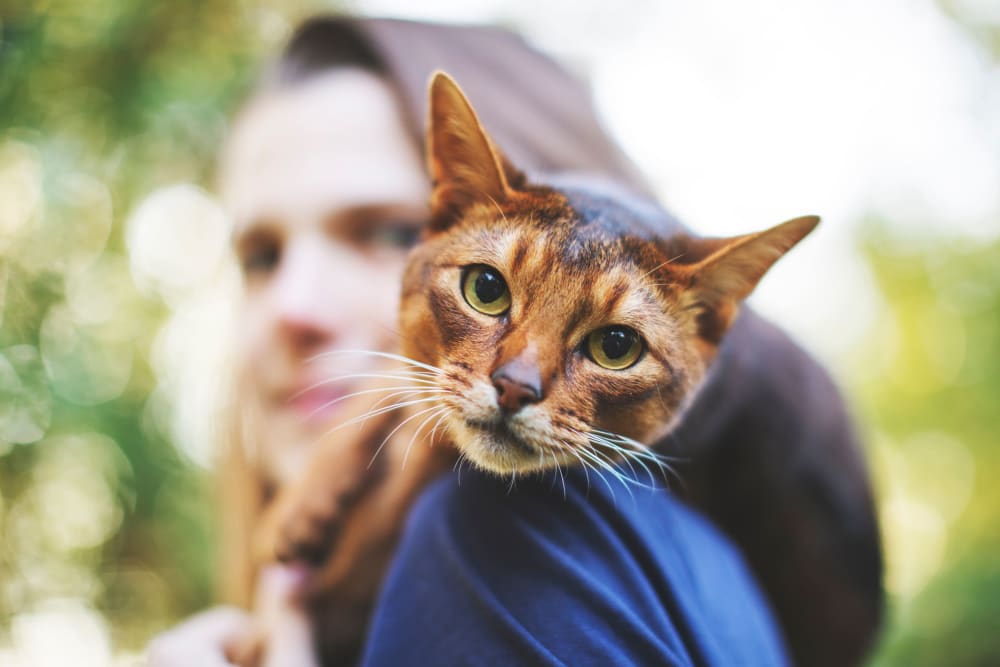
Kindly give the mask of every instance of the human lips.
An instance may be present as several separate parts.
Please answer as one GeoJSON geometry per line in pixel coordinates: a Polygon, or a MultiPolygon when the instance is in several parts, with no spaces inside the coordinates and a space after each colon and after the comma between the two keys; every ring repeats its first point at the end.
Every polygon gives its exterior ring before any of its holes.
{"type": "Polygon", "coordinates": [[[300,389],[290,392],[287,396],[285,403],[299,418],[306,422],[313,423],[326,422],[343,405],[350,389],[341,383],[327,382],[305,383],[300,389]]]}

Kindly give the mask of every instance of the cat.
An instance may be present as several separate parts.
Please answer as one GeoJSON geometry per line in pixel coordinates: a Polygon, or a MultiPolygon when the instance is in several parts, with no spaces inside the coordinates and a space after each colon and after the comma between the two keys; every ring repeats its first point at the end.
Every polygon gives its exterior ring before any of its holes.
{"type": "MultiPolygon", "coordinates": [[[[579,465],[620,476],[628,484],[631,471],[664,469],[667,460],[651,446],[668,439],[703,386],[740,306],[771,266],[818,225],[816,215],[797,218],[760,232],[729,238],[702,238],[664,231],[665,212],[611,188],[561,179],[558,187],[531,183],[493,145],[461,90],[446,74],[437,73],[430,86],[428,162],[434,185],[430,220],[419,244],[411,252],[402,282],[400,324],[404,366],[386,376],[409,381],[408,403],[418,406],[400,425],[404,430],[391,438],[398,422],[386,405],[356,417],[368,435],[353,442],[381,442],[377,451],[321,447],[304,480],[279,494],[258,535],[258,557],[324,562],[314,588],[327,593],[324,610],[341,606],[341,636],[323,638],[325,656],[353,656],[366,614],[409,504],[423,486],[460,458],[497,475],[514,476],[579,465]],[[366,466],[374,458],[391,476],[345,517],[343,501],[372,480],[366,466]]],[[[846,665],[861,658],[866,643],[859,639],[845,654],[827,656],[846,665]]],[[[769,544],[748,555],[752,563],[768,556],[769,544]]]]}

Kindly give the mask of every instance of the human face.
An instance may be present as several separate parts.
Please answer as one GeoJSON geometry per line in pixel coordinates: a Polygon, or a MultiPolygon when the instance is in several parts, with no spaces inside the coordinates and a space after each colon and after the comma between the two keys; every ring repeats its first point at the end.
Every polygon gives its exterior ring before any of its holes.
{"type": "Polygon", "coordinates": [[[406,252],[426,217],[430,187],[417,149],[404,126],[390,85],[375,75],[356,69],[339,69],[257,99],[238,119],[223,159],[221,189],[235,224],[235,248],[244,272],[246,290],[238,342],[246,379],[252,383],[260,401],[260,431],[265,445],[290,446],[311,442],[333,422],[346,401],[338,400],[357,389],[359,382],[350,380],[320,383],[330,378],[370,371],[374,358],[351,354],[322,355],[335,350],[386,350],[395,347],[395,326],[400,278],[406,252]]]}

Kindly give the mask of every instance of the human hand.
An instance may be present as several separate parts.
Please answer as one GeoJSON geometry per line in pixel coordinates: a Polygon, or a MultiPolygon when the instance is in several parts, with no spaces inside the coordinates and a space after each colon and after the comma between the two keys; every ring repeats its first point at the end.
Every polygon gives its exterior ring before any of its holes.
{"type": "Polygon", "coordinates": [[[310,622],[299,602],[302,573],[291,568],[273,566],[263,570],[258,581],[255,616],[235,607],[218,607],[198,614],[154,639],[148,647],[148,667],[230,667],[254,665],[260,667],[317,667],[319,663],[314,650],[310,622]]]}
{"type": "Polygon", "coordinates": [[[185,667],[189,665],[202,665],[206,667],[229,667],[234,664],[227,659],[227,647],[252,630],[253,621],[245,611],[232,607],[217,607],[193,616],[174,628],[157,636],[147,647],[148,667],[185,667]]]}

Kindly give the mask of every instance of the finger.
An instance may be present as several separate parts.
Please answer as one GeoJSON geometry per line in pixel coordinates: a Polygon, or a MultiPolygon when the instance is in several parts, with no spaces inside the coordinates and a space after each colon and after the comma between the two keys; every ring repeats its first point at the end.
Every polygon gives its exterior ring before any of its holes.
{"type": "Polygon", "coordinates": [[[275,623],[265,651],[262,667],[318,667],[319,663],[315,650],[310,621],[302,609],[288,608],[275,623]]]}
{"type": "Polygon", "coordinates": [[[232,607],[221,607],[198,614],[173,629],[158,636],[149,645],[147,655],[149,667],[185,667],[189,665],[206,665],[206,667],[231,667],[231,663],[225,659],[224,648],[225,644],[241,634],[249,631],[252,625],[250,618],[245,612],[232,607]]]}
{"type": "Polygon", "coordinates": [[[261,573],[258,590],[258,614],[268,629],[269,638],[261,663],[262,667],[318,667],[319,662],[315,652],[310,620],[301,603],[301,594],[310,572],[304,567],[270,566],[261,573]]]}

